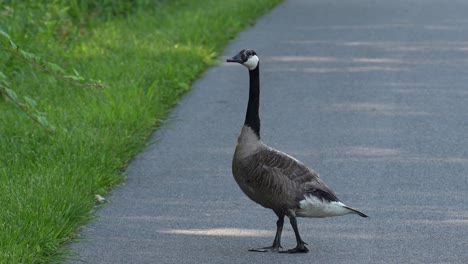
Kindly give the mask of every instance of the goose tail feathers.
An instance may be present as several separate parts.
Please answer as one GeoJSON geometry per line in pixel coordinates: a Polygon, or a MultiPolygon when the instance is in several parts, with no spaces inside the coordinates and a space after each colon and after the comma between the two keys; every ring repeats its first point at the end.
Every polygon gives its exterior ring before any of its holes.
{"type": "Polygon", "coordinates": [[[365,218],[369,218],[370,217],[365,214],[355,209],[351,208],[347,206],[344,206],[345,208],[353,212],[353,213],[365,218]]]}

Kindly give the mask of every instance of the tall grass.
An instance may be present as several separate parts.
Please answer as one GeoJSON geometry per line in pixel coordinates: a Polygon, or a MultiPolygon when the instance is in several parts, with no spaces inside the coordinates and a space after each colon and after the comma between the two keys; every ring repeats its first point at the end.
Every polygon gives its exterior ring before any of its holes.
{"type": "Polygon", "coordinates": [[[59,260],[65,255],[63,247],[77,233],[77,227],[90,219],[95,203],[95,194],[103,194],[124,178],[121,172],[127,161],[141,149],[146,139],[190,85],[207,67],[215,62],[215,57],[231,37],[280,0],[230,0],[114,1],[73,1],[0,1],[0,27],[14,38],[19,45],[71,71],[75,70],[86,78],[100,80],[107,86],[103,89],[76,87],[55,79],[0,51],[0,70],[9,76],[12,88],[21,96],[27,95],[37,100],[39,108],[56,128],[55,136],[42,130],[4,98],[0,98],[0,263],[41,263],[59,260]]]}

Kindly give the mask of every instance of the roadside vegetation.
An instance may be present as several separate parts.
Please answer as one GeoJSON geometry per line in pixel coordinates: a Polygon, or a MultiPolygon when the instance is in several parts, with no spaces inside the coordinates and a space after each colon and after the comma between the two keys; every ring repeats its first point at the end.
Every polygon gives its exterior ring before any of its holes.
{"type": "Polygon", "coordinates": [[[0,263],[47,263],[61,260],[68,255],[64,246],[78,233],[79,227],[92,217],[92,210],[97,205],[95,195],[102,195],[125,178],[122,172],[127,161],[143,148],[147,138],[190,85],[209,66],[215,63],[219,51],[241,30],[253,22],[255,18],[276,4],[281,0],[151,0],[116,1],[104,0],[93,1],[81,0],[59,1],[26,0],[22,1],[0,1],[0,29],[4,34],[0,38],[0,140],[0,263]],[[17,56],[22,50],[35,57],[29,62],[17,56]],[[50,66],[49,71],[34,66],[34,62],[50,66]]]}

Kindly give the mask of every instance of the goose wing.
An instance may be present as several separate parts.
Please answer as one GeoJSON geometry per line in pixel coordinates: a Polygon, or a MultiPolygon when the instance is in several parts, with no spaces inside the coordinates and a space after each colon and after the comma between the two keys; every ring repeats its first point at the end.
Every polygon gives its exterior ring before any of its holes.
{"type": "Polygon", "coordinates": [[[296,159],[284,153],[271,148],[269,148],[264,156],[263,165],[264,174],[272,178],[281,183],[285,187],[288,194],[292,199],[294,197],[296,203],[304,199],[305,196],[312,195],[324,200],[331,201],[339,201],[332,189],[330,188],[322,181],[317,173],[296,159]]]}

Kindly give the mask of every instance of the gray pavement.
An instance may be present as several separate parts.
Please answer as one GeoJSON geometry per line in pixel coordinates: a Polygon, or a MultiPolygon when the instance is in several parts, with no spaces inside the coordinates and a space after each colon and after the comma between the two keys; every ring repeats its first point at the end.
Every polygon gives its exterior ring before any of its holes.
{"type": "MultiPolygon", "coordinates": [[[[370,216],[370,220],[354,216],[319,219],[299,218],[299,229],[311,252],[298,255],[247,252],[248,247],[268,246],[273,240],[276,218],[272,212],[253,203],[240,191],[231,174],[231,159],[245,114],[248,92],[248,74],[244,67],[223,63],[208,70],[174,110],[171,118],[149,141],[155,142],[129,164],[126,182],[112,191],[107,204],[97,211],[98,218],[83,228],[84,241],[70,246],[78,255],[72,263],[121,263],[459,263],[468,263],[468,2],[460,1],[287,0],[258,20],[255,26],[238,35],[223,52],[222,60],[244,48],[255,49],[261,58],[261,99],[262,139],[268,144],[293,155],[316,170],[346,204],[357,208],[370,216]]],[[[283,247],[295,247],[294,235],[289,225],[285,225],[283,247]]]]}

